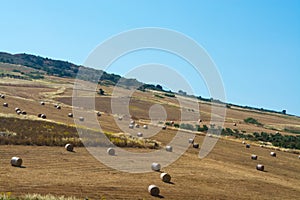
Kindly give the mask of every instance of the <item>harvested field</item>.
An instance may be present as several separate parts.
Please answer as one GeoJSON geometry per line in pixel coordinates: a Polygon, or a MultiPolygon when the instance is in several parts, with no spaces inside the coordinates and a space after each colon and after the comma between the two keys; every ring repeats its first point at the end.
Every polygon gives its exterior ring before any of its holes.
{"type": "MultiPolygon", "coordinates": [[[[0,187],[1,191],[10,192],[14,195],[20,195],[28,193],[35,193],[74,196],[81,198],[101,199],[103,196],[107,199],[156,199],[148,194],[147,189],[148,185],[155,184],[160,187],[161,195],[166,199],[298,199],[300,194],[299,171],[300,164],[296,154],[278,152],[279,159],[275,161],[269,154],[269,150],[256,147],[245,149],[243,145],[221,139],[211,154],[204,159],[200,160],[196,149],[190,148],[179,160],[162,170],[169,173],[172,177],[173,184],[163,183],[159,177],[160,173],[154,172],[142,174],[134,174],[118,172],[103,165],[94,158],[83,148],[76,148],[76,153],[68,152],[62,147],[11,146],[0,146],[1,157],[0,174],[0,187]],[[255,169],[257,162],[248,158],[251,153],[259,154],[259,159],[265,166],[265,172],[260,172],[255,169]],[[23,160],[24,168],[11,167],[9,163],[10,158],[15,155],[20,156],[23,160]]],[[[202,137],[197,137],[196,142],[202,141],[202,137]]],[[[136,152],[140,152],[140,149],[131,149],[136,152]]]]}

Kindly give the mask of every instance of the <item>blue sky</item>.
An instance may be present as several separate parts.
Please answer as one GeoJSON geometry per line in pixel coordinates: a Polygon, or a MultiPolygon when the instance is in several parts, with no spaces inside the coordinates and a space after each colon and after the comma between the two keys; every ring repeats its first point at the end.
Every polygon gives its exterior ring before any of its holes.
{"type": "MultiPolygon", "coordinates": [[[[280,111],[286,109],[288,113],[300,115],[300,1],[295,0],[283,1],[272,0],[254,1],[247,0],[201,1],[175,1],[167,0],[163,1],[153,0],[145,1],[141,0],[133,1],[129,0],[93,1],[66,0],[40,1],[36,0],[18,1],[1,1],[0,24],[0,51],[15,53],[20,53],[24,52],[56,59],[66,60],[78,64],[82,64],[95,47],[108,38],[121,32],[136,28],[151,27],[158,27],[170,29],[180,32],[192,38],[206,50],[217,66],[223,80],[228,102],[280,111]]],[[[189,73],[190,66],[174,56],[147,51],[142,54],[132,55],[119,59],[108,71],[123,75],[133,66],[145,63],[153,62],[166,64],[188,77],[197,94],[208,98],[209,94],[202,79],[189,73]]],[[[168,86],[177,91],[180,86],[168,86]]]]}

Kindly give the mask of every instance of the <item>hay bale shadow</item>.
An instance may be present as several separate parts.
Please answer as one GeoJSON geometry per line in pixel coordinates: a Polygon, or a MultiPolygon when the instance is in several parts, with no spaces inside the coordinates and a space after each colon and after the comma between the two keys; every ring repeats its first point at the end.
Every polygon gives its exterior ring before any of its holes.
{"type": "Polygon", "coordinates": [[[171,181],[169,182],[164,182],[171,185],[175,185],[175,183],[171,181]]]}

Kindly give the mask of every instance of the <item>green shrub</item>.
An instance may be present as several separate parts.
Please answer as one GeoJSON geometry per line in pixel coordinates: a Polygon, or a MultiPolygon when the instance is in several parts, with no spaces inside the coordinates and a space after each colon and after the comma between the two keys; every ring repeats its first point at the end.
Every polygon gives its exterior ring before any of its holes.
{"type": "Polygon", "coordinates": [[[251,117],[249,117],[245,119],[244,120],[245,123],[255,124],[259,126],[263,126],[263,124],[259,122],[255,119],[251,117]]]}

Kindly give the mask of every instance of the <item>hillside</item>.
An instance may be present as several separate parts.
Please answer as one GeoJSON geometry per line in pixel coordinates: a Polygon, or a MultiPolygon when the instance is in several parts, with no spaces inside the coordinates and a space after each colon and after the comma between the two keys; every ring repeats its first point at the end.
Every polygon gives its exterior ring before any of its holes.
{"type": "MultiPolygon", "coordinates": [[[[106,135],[116,146],[116,155],[111,158],[117,160],[121,150],[137,153],[141,158],[146,153],[164,149],[177,134],[195,134],[194,142],[199,144],[200,148],[194,148],[192,143],[185,152],[169,166],[162,166],[161,172],[167,172],[172,176],[171,183],[164,183],[159,178],[160,172],[138,173],[129,173],[121,172],[103,164],[92,156],[83,145],[75,128],[76,117],[69,117],[69,113],[75,112],[71,97],[74,91],[74,78],[54,76],[43,70],[16,64],[0,63],[0,73],[4,74],[0,79],[0,110],[0,181],[0,192],[7,193],[15,197],[36,193],[44,195],[50,193],[51,195],[93,199],[155,199],[159,198],[170,199],[296,199],[300,197],[299,174],[300,164],[298,143],[300,139],[300,118],[283,114],[250,109],[232,105],[226,108],[227,113],[223,127],[213,127],[222,129],[222,134],[212,152],[203,159],[199,159],[198,154],[207,133],[207,128],[214,126],[211,122],[211,107],[214,102],[187,96],[169,93],[157,90],[134,90],[101,83],[97,86],[105,91],[105,95],[95,95],[95,108],[89,112],[94,113],[93,118],[85,118],[87,125],[83,124],[80,129],[88,129],[90,120],[95,119],[106,135]],[[161,189],[161,196],[153,197],[146,191],[149,184],[156,184],[161,189]],[[10,162],[11,156],[20,156],[23,160],[23,167],[11,167],[10,162]],[[131,115],[124,115],[123,110],[128,92],[132,92],[128,106],[131,115]],[[62,147],[67,143],[75,144],[75,152],[68,152],[62,147]],[[191,102],[196,102],[200,110],[200,114],[191,109],[191,102]],[[166,119],[159,118],[162,112],[154,107],[165,109],[166,119]],[[122,100],[114,110],[111,103],[116,99],[122,100]],[[257,163],[266,166],[264,171],[256,170],[257,163]],[[181,119],[182,109],[188,113],[188,118],[181,119]],[[132,119],[140,126],[127,127],[132,119]],[[252,154],[258,155],[258,160],[251,160],[252,154]],[[277,157],[270,156],[270,151],[277,152],[277,157]],[[113,97],[113,91],[117,88],[119,93],[113,97]],[[184,106],[179,103],[182,99],[186,100],[184,106]],[[45,113],[46,119],[37,116],[45,113]],[[251,148],[246,148],[244,144],[250,144],[251,148]],[[23,113],[17,113],[16,108],[20,109],[23,113]],[[142,133],[144,137],[139,137],[137,133],[142,133]],[[38,74],[44,77],[33,77],[38,74]]],[[[102,140],[98,138],[99,130],[93,130],[96,136],[87,142],[89,146],[96,149],[102,140]]],[[[124,168],[135,162],[133,161],[124,162],[124,168]]],[[[151,161],[144,161],[150,170],[151,161]]],[[[179,153],[175,145],[172,154],[179,153]]],[[[90,83],[81,79],[82,84],[90,83]]],[[[86,102],[84,95],[81,102],[86,102]]],[[[187,140],[181,142],[187,144],[187,140]]]]}
{"type": "Polygon", "coordinates": [[[103,81],[110,84],[115,85],[120,81],[119,84],[127,87],[141,86],[139,85],[143,84],[134,79],[125,79],[118,75],[112,74],[107,73],[101,70],[98,70],[82,66],[76,65],[66,61],[56,60],[51,59],[33,55],[23,53],[21,54],[11,54],[3,52],[0,52],[0,62],[12,64],[25,66],[37,70],[41,73],[44,73],[48,75],[61,77],[66,78],[78,78],[84,80],[93,81],[91,82],[96,82],[99,80],[95,77],[101,77],[99,81],[103,81]],[[77,74],[80,67],[85,71],[85,74],[77,77],[77,74]]]}

